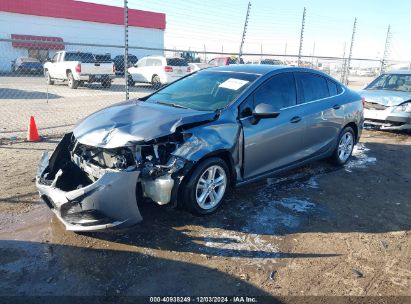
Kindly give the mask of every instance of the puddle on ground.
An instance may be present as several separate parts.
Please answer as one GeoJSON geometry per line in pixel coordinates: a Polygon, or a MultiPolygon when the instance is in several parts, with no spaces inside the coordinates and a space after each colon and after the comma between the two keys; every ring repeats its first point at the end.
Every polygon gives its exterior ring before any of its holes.
{"type": "Polygon", "coordinates": [[[305,199],[289,198],[284,198],[278,202],[278,204],[287,209],[298,213],[307,213],[314,208],[315,208],[315,204],[310,202],[309,201],[305,199]]]}
{"type": "Polygon", "coordinates": [[[203,251],[215,254],[217,250],[217,254],[220,250],[229,251],[244,252],[244,255],[248,255],[254,257],[275,257],[277,252],[279,251],[277,245],[278,241],[278,237],[266,237],[256,234],[251,234],[242,232],[217,229],[208,229],[202,233],[202,235],[204,244],[203,251]]]}
{"type": "Polygon", "coordinates": [[[378,160],[374,157],[370,157],[366,154],[369,150],[364,144],[360,143],[355,146],[353,150],[352,157],[345,165],[345,171],[350,172],[352,172],[352,169],[363,169],[370,165],[373,165],[378,160]]]}
{"type": "MultiPolygon", "coordinates": [[[[319,189],[318,177],[326,173],[336,171],[336,167],[319,163],[298,169],[288,176],[267,178],[264,186],[255,186],[256,190],[255,195],[247,199],[239,198],[241,202],[236,205],[237,210],[228,209],[230,213],[223,216],[215,215],[204,223],[200,220],[187,217],[197,229],[177,234],[181,242],[176,242],[176,234],[171,233],[167,241],[157,239],[162,232],[172,230],[167,229],[167,225],[174,226],[175,222],[171,217],[175,211],[161,211],[162,224],[165,228],[152,229],[155,237],[144,242],[139,241],[134,243],[151,250],[159,245],[177,251],[181,250],[188,251],[194,244],[196,253],[232,257],[277,258],[282,240],[282,235],[295,232],[308,223],[311,218],[325,218],[329,216],[328,212],[320,205],[308,198],[304,197],[294,196],[297,192],[290,190],[309,189],[319,189]]],[[[50,224],[51,213],[45,205],[25,214],[19,215],[19,219],[12,222],[0,217],[0,223],[3,222],[4,226],[0,234],[0,239],[14,239],[37,240],[48,232],[55,230],[50,224]]],[[[355,168],[364,168],[376,162],[376,158],[367,156],[368,149],[364,144],[358,144],[353,151],[353,158],[347,163],[345,170],[349,172],[355,168]]],[[[123,241],[124,245],[133,244],[133,242],[123,241]]],[[[56,241],[61,238],[56,231],[56,241]]],[[[12,260],[8,260],[4,263],[14,264],[12,260]]],[[[154,254],[150,250],[147,254],[154,254]]]]}

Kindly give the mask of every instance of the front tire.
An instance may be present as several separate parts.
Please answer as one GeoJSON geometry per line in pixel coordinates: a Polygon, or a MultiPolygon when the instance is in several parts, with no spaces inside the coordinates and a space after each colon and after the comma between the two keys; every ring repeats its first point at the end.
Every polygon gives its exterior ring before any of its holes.
{"type": "Polygon", "coordinates": [[[68,72],[68,87],[71,89],[77,89],[79,85],[79,81],[75,80],[73,74],[70,72],[68,72]]]}
{"type": "Polygon", "coordinates": [[[54,85],[54,81],[52,80],[50,75],[48,71],[46,69],[45,74],[45,76],[47,85],[54,85]]]}
{"type": "Polygon", "coordinates": [[[162,84],[161,83],[160,77],[158,75],[154,75],[152,78],[152,87],[156,90],[160,89],[162,84]]]}
{"type": "Polygon", "coordinates": [[[128,74],[128,85],[131,86],[135,86],[135,82],[130,74],[129,76],[128,74]]]}
{"type": "Polygon", "coordinates": [[[354,130],[350,127],[345,127],[340,133],[338,140],[338,144],[331,157],[331,159],[333,163],[339,166],[343,166],[349,159],[351,157],[354,146],[355,140],[355,135],[354,130]]]}
{"type": "Polygon", "coordinates": [[[205,215],[213,213],[221,206],[229,189],[230,183],[230,179],[229,170],[224,160],[214,157],[202,161],[194,170],[184,188],[183,187],[182,197],[184,201],[184,206],[192,213],[196,215],[205,215]]]}

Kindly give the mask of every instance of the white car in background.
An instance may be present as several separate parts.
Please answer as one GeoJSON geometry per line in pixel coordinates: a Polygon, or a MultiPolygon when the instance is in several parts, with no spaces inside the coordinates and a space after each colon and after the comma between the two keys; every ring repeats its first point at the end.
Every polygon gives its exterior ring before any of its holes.
{"type": "Polygon", "coordinates": [[[129,75],[128,80],[130,85],[135,85],[135,83],[151,83],[154,88],[158,90],[162,85],[171,83],[191,73],[191,69],[185,59],[181,58],[167,58],[163,56],[147,56],[149,57],[144,57],[139,60],[136,65],[128,69],[129,75]]]}

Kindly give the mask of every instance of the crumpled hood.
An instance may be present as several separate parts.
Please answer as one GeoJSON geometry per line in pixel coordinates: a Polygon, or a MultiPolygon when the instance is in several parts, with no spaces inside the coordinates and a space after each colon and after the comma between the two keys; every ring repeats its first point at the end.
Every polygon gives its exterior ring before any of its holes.
{"type": "Polygon", "coordinates": [[[127,146],[137,142],[147,141],[174,133],[177,127],[190,123],[212,120],[215,116],[215,112],[208,112],[179,108],[163,105],[139,101],[129,101],[106,108],[92,114],[78,123],[72,133],[80,143],[96,147],[113,148],[127,146]]]}
{"type": "Polygon", "coordinates": [[[411,100],[411,92],[390,91],[386,90],[362,90],[358,92],[361,96],[365,98],[365,100],[369,102],[376,103],[389,107],[392,106],[396,106],[406,101],[411,100]]]}

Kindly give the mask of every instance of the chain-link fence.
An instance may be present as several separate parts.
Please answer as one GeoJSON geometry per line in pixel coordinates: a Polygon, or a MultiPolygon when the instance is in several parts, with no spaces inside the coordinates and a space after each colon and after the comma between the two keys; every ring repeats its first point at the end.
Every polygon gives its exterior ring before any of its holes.
{"type": "MultiPolygon", "coordinates": [[[[208,67],[238,63],[238,55],[234,53],[169,49],[144,48],[129,46],[128,63],[124,63],[124,47],[120,45],[102,45],[78,43],[49,42],[30,42],[33,50],[37,50],[37,56],[30,57],[26,55],[16,56],[11,47],[12,43],[29,43],[23,40],[0,39],[0,99],[1,105],[0,138],[24,138],[29,117],[33,115],[42,136],[60,135],[73,128],[75,123],[89,114],[117,102],[125,100],[126,81],[124,75],[125,65],[130,73],[128,80],[130,98],[137,98],[149,94],[163,85],[195,71],[208,67]],[[47,47],[47,54],[42,54],[45,43],[47,47]]],[[[351,87],[359,89],[376,77],[381,69],[381,62],[377,60],[352,59],[348,68],[347,58],[302,56],[300,66],[322,71],[341,81],[347,80],[351,87]]],[[[298,57],[290,55],[260,54],[249,54],[242,55],[241,64],[266,64],[298,66],[298,57]]],[[[386,66],[394,64],[386,62],[386,66]]]]}

